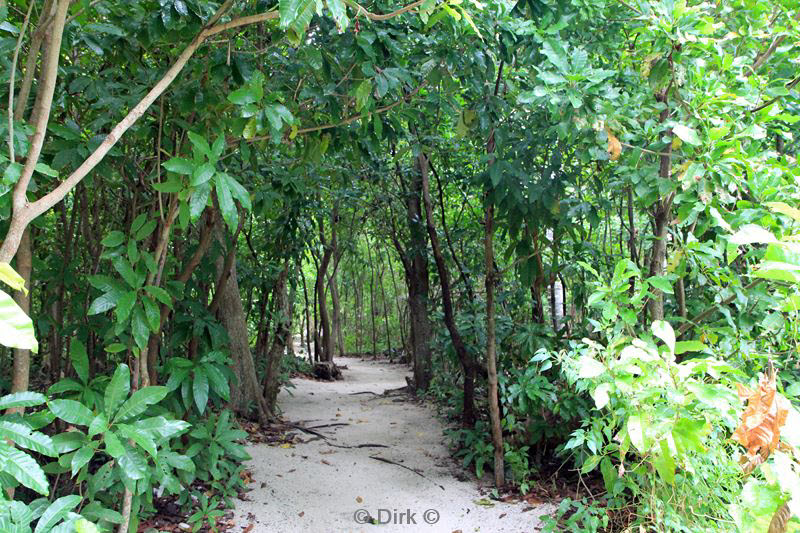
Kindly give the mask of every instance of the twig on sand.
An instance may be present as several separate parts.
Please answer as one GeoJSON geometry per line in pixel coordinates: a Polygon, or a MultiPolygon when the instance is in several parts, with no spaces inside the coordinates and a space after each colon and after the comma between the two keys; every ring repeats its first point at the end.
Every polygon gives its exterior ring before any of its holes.
{"type": "Polygon", "coordinates": [[[379,456],[371,455],[370,458],[375,460],[389,464],[395,465],[410,471],[430,481],[438,486],[443,490],[445,490],[444,486],[436,483],[428,478],[423,474],[417,470],[397,462],[379,456]]]}
{"type": "Polygon", "coordinates": [[[349,423],[332,423],[328,424],[325,424],[312,426],[308,426],[307,429],[317,429],[330,427],[345,426],[349,425],[349,423]]]}
{"type": "MultiPolygon", "coordinates": [[[[329,437],[313,429],[290,423],[286,423],[285,425],[303,432],[314,435],[324,440],[327,445],[334,447],[347,449],[362,448],[389,448],[389,446],[380,444],[374,444],[370,443],[354,445],[353,446],[336,444],[330,441],[329,437]]],[[[316,427],[326,427],[340,425],[349,425],[344,423],[339,423],[337,424],[331,424],[319,426],[313,426],[316,427]]]]}

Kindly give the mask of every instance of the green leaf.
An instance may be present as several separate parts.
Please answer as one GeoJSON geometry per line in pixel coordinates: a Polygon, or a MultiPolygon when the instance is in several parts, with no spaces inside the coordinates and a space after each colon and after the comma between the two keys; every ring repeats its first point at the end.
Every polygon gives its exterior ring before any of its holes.
{"type": "Polygon", "coordinates": [[[89,360],[85,345],[79,339],[72,339],[70,346],[70,357],[72,365],[79,379],[84,383],[88,383],[89,379],[89,360]]]}
{"type": "Polygon", "coordinates": [[[147,431],[158,436],[163,439],[169,439],[185,431],[192,426],[183,420],[169,420],[161,416],[154,417],[143,419],[134,423],[133,426],[140,430],[147,431]]]}
{"type": "Polygon", "coordinates": [[[207,205],[211,190],[211,182],[208,181],[193,189],[189,202],[189,207],[190,219],[195,222],[200,216],[207,205]]]}
{"type": "Polygon", "coordinates": [[[87,437],[83,432],[74,429],[69,431],[52,436],[52,442],[55,450],[60,454],[65,454],[70,452],[76,450],[88,442],[87,437]]]}
{"type": "Polygon", "coordinates": [[[161,164],[166,170],[177,174],[186,175],[192,175],[194,168],[194,164],[192,161],[179,157],[175,157],[161,164]]]}
{"type": "Polygon", "coordinates": [[[541,51],[550,61],[554,65],[555,65],[562,74],[569,74],[570,71],[567,54],[561,42],[551,39],[546,39],[543,44],[541,51]]]}
{"type": "Polygon", "coordinates": [[[126,453],[118,458],[118,462],[120,467],[128,477],[135,480],[142,479],[145,477],[147,470],[147,460],[138,451],[131,449],[126,451],[126,453]]]}
{"type": "Polygon", "coordinates": [[[109,420],[113,419],[114,415],[119,407],[123,404],[130,391],[130,374],[129,367],[125,364],[120,364],[116,369],[109,384],[107,385],[104,396],[104,410],[106,415],[109,420]]]}
{"type": "Polygon", "coordinates": [[[745,224],[735,233],[729,238],[730,242],[738,245],[757,244],[775,243],[777,240],[772,233],[761,227],[755,224],[745,224]]]}
{"type": "Polygon", "coordinates": [[[588,457],[584,463],[581,469],[581,474],[587,474],[596,468],[604,456],[599,455],[593,455],[588,457]]]}
{"type": "Polygon", "coordinates": [[[212,364],[205,364],[203,367],[207,376],[212,389],[225,401],[229,401],[229,396],[230,386],[227,379],[219,368],[212,364]]]}
{"type": "Polygon", "coordinates": [[[205,183],[209,181],[213,177],[217,170],[212,165],[208,163],[204,163],[196,168],[193,173],[190,182],[190,186],[196,187],[205,183]]]}
{"type": "Polygon", "coordinates": [[[800,210],[787,204],[783,202],[766,202],[765,204],[773,211],[782,214],[791,218],[796,222],[800,222],[800,210]]]}
{"type": "Polygon", "coordinates": [[[224,174],[224,178],[232,195],[232,197],[240,202],[244,209],[249,210],[253,207],[252,206],[249,193],[247,191],[241,184],[228,174],[224,174]]]}
{"type": "Polygon", "coordinates": [[[695,130],[683,124],[675,124],[672,129],[673,133],[681,139],[682,141],[694,146],[700,145],[702,141],[695,130]]]}
{"type": "Polygon", "coordinates": [[[49,409],[59,418],[71,424],[89,426],[94,418],[94,415],[90,409],[78,401],[70,400],[52,400],[48,402],[49,409]]]}
{"type": "Polygon", "coordinates": [[[51,504],[47,508],[41,516],[33,533],[47,533],[60,521],[67,517],[68,513],[78,506],[82,500],[81,495],[69,495],[57,499],[51,504]]]}
{"type": "Polygon", "coordinates": [[[149,236],[154,231],[157,226],[158,221],[155,219],[151,219],[145,224],[140,228],[136,231],[134,237],[137,242],[149,236]]]}
{"type": "Polygon", "coordinates": [[[90,306],[86,314],[90,316],[97,314],[103,313],[116,307],[119,298],[122,293],[115,291],[110,291],[95,299],[90,306]]]}
{"type": "Polygon", "coordinates": [[[662,479],[669,484],[674,484],[675,478],[675,462],[670,450],[667,440],[665,439],[660,441],[660,453],[657,454],[653,460],[653,464],[662,479]]]}
{"type": "Polygon", "coordinates": [[[669,294],[673,294],[673,288],[671,283],[669,279],[665,277],[661,276],[653,276],[648,278],[647,277],[647,282],[654,287],[659,290],[665,293],[669,294]]]}
{"type": "Polygon", "coordinates": [[[675,354],[678,355],[689,352],[701,352],[706,349],[706,345],[699,341],[693,340],[691,341],[680,341],[676,342],[675,347],[675,354]]]}
{"type": "Polygon", "coordinates": [[[333,19],[340,33],[346,29],[349,23],[346,11],[346,6],[344,0],[327,0],[327,5],[333,19]]]}
{"type": "Polygon", "coordinates": [[[631,442],[641,454],[647,453],[646,439],[645,430],[641,418],[637,415],[633,415],[628,418],[626,426],[627,433],[631,442]]]}
{"type": "Polygon", "coordinates": [[[88,437],[93,437],[104,432],[108,430],[108,418],[102,413],[95,416],[88,428],[87,433],[88,437]]]}
{"type": "Polygon", "coordinates": [[[124,424],[120,424],[119,427],[120,433],[125,437],[131,440],[145,451],[152,457],[155,459],[157,456],[157,447],[155,442],[152,437],[145,432],[131,426],[124,424]]]}
{"type": "Polygon", "coordinates": [[[609,403],[610,399],[609,393],[611,389],[611,385],[608,383],[603,383],[596,387],[592,394],[597,409],[601,409],[605,407],[609,403]]]}
{"type": "Polygon", "coordinates": [[[661,320],[657,320],[652,323],[651,328],[653,334],[665,342],[671,354],[675,354],[675,346],[676,342],[674,330],[668,322],[661,320]]]}
{"type": "Polygon", "coordinates": [[[136,301],[137,292],[132,290],[122,293],[117,303],[115,314],[117,323],[120,324],[124,323],[128,319],[136,301]]]}
{"type": "Polygon", "coordinates": [[[0,410],[5,410],[10,408],[23,407],[31,407],[40,405],[46,402],[47,398],[42,394],[30,391],[19,392],[0,397],[0,410]]]}
{"type": "Polygon", "coordinates": [[[161,303],[171,309],[173,308],[171,298],[167,292],[163,289],[159,287],[149,285],[145,287],[145,291],[161,303]]]}
{"type": "Polygon", "coordinates": [[[26,425],[5,420],[0,420],[0,438],[8,439],[18,447],[24,448],[51,457],[56,457],[58,454],[50,437],[42,433],[33,431],[26,425]]]}
{"type": "Polygon", "coordinates": [[[120,440],[118,436],[113,432],[110,431],[104,434],[105,451],[114,459],[118,459],[125,453],[125,449],[120,440]]]}
{"type": "Polygon", "coordinates": [[[710,426],[704,419],[696,419],[680,418],[674,425],[672,431],[673,438],[678,453],[683,454],[690,452],[704,452],[703,439],[710,431],[710,426]]]}
{"type": "Polygon", "coordinates": [[[99,529],[94,524],[83,518],[82,518],[75,522],[75,533],[100,533],[99,529]]]}
{"type": "Polygon", "coordinates": [[[94,455],[95,449],[90,446],[84,446],[77,451],[73,457],[71,463],[71,471],[73,478],[77,473],[77,472],[87,464],[91,459],[94,455]]]}
{"type": "Polygon", "coordinates": [[[120,231],[111,231],[101,242],[102,246],[112,248],[118,246],[124,242],[125,238],[125,234],[120,231]]]}
{"type": "Polygon", "coordinates": [[[35,337],[35,333],[32,320],[6,292],[0,290],[0,344],[8,347],[29,350],[34,352],[38,352],[38,343],[35,337]]]}
{"type": "Polygon", "coordinates": [[[227,181],[222,174],[218,174],[215,178],[216,190],[219,207],[223,217],[231,232],[235,232],[238,226],[238,219],[239,221],[238,211],[232,197],[227,181]]]}
{"type": "Polygon", "coordinates": [[[5,441],[0,441],[0,463],[4,472],[11,476],[24,486],[43,495],[47,496],[49,492],[49,486],[45,473],[36,461],[26,453],[5,443],[5,441]]]}
{"type": "Polygon", "coordinates": [[[46,164],[41,162],[40,162],[35,165],[35,171],[47,176],[54,177],[58,177],[59,172],[55,170],[46,164]]]}
{"type": "Polygon", "coordinates": [[[208,142],[203,136],[195,132],[189,131],[188,136],[195,149],[201,154],[207,158],[212,160],[212,152],[208,142]]]}
{"type": "Polygon", "coordinates": [[[124,403],[114,418],[114,422],[123,422],[139,415],[145,412],[149,406],[160,402],[166,395],[168,391],[165,386],[151,386],[140,389],[132,394],[130,398],[124,403]]]}
{"type": "Polygon", "coordinates": [[[583,355],[578,360],[578,378],[589,379],[597,377],[604,373],[606,369],[604,365],[589,355],[583,355]]]}
{"type": "Polygon", "coordinates": [[[150,329],[148,325],[146,316],[142,306],[135,306],[131,323],[132,335],[137,346],[142,351],[146,348],[150,334],[150,329]]]}
{"type": "Polygon", "coordinates": [[[192,389],[195,402],[196,405],[200,414],[204,413],[209,397],[209,383],[208,378],[202,366],[197,366],[194,371],[194,377],[192,389]]]}
{"type": "Polygon", "coordinates": [[[121,275],[128,285],[134,289],[137,289],[141,286],[142,282],[139,275],[135,272],[129,262],[123,256],[117,256],[112,260],[112,264],[117,272],[121,275]]]}
{"type": "Polygon", "coordinates": [[[157,332],[160,328],[160,310],[157,304],[149,297],[145,296],[142,300],[144,308],[146,319],[151,332],[157,332]]]}

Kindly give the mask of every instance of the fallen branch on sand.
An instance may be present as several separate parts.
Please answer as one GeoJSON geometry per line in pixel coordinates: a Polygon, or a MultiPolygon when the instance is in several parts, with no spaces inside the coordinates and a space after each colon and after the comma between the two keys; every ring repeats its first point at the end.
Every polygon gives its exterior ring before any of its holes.
{"type": "Polygon", "coordinates": [[[409,467],[400,463],[382,457],[371,455],[370,458],[375,460],[389,464],[395,465],[410,471],[430,481],[438,486],[443,490],[445,490],[444,486],[437,484],[428,478],[423,474],[417,470],[409,467]]]}

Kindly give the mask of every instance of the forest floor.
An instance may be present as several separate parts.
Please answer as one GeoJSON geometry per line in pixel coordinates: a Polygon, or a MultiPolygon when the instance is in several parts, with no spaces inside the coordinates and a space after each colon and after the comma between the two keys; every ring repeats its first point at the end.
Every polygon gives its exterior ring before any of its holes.
{"type": "Polygon", "coordinates": [[[347,366],[343,380],[331,382],[294,378],[292,390],[280,392],[279,403],[286,420],[325,436],[297,431],[295,437],[281,443],[252,444],[247,449],[253,459],[246,464],[253,478],[244,501],[236,501],[236,531],[259,532],[296,532],[313,533],[378,531],[389,532],[532,532],[538,529],[539,517],[554,510],[554,504],[507,503],[490,499],[489,474],[481,483],[462,469],[446,448],[442,425],[431,408],[397,392],[382,393],[406,386],[407,366],[358,358],[338,359],[337,364],[347,366]],[[380,523],[367,523],[371,518],[380,523]]]}

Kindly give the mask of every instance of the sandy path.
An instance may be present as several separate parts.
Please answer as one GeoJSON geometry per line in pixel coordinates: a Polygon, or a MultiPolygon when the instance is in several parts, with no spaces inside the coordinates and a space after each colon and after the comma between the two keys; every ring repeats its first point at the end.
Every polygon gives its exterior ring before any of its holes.
{"type": "Polygon", "coordinates": [[[349,367],[344,372],[344,380],[330,383],[296,379],[290,395],[283,390],[279,401],[286,419],[306,427],[343,422],[349,425],[317,429],[329,438],[328,442],[312,435],[300,434],[304,442],[290,448],[261,444],[248,447],[252,459],[248,465],[254,479],[247,501],[236,501],[237,524],[243,528],[253,524],[252,532],[290,532],[319,533],[376,531],[387,532],[525,532],[535,531],[539,515],[551,510],[550,505],[531,510],[523,504],[496,503],[492,508],[474,503],[483,497],[476,480],[466,478],[450,457],[444,442],[441,424],[430,409],[407,401],[401,396],[351,395],[355,392],[371,391],[380,394],[385,390],[405,386],[405,366],[350,358],[337,361],[349,367]],[[424,473],[425,478],[399,466],[372,459],[371,455],[391,460],[424,473]],[[341,445],[382,444],[389,448],[336,448],[329,443],[341,445]],[[356,514],[364,521],[369,516],[386,523],[378,525],[357,523],[356,514]]]}

